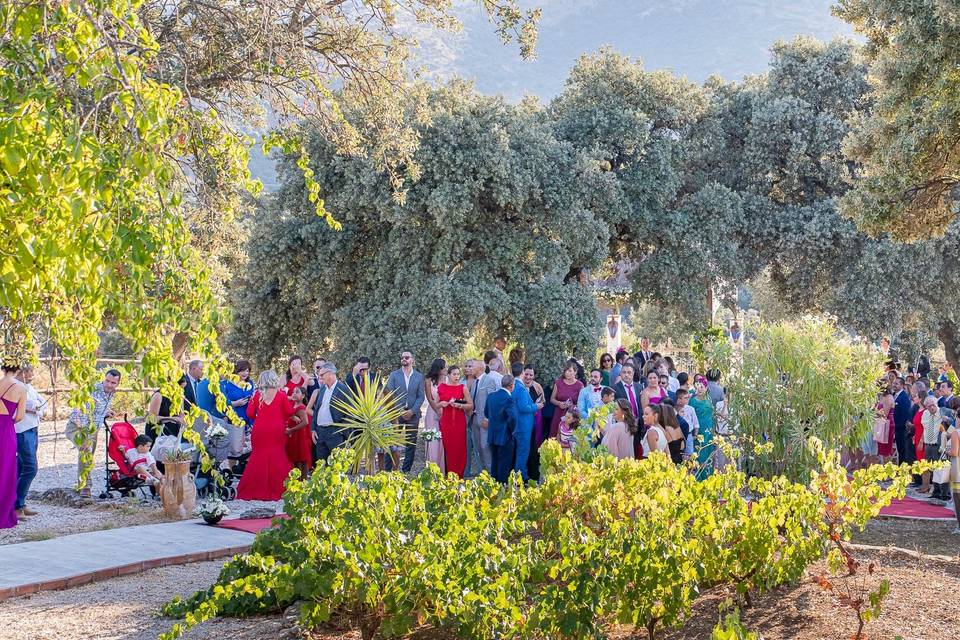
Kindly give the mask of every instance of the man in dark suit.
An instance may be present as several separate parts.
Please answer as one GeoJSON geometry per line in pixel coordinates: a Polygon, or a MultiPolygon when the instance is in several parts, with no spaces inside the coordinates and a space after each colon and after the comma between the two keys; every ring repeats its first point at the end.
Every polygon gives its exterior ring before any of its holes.
{"type": "Polygon", "coordinates": [[[346,383],[349,388],[356,394],[360,391],[362,387],[370,382],[370,359],[364,355],[358,358],[351,374],[347,376],[346,383]]]}
{"type": "Polygon", "coordinates": [[[516,445],[515,432],[518,421],[516,401],[512,394],[515,382],[512,375],[504,375],[501,380],[501,388],[487,397],[484,414],[488,422],[488,441],[491,450],[492,464],[492,476],[500,483],[506,482],[514,465],[514,457],[516,445]]]}
{"type": "Polygon", "coordinates": [[[640,399],[642,390],[639,383],[634,382],[634,373],[632,365],[624,365],[621,370],[620,380],[614,387],[615,399],[623,398],[627,400],[630,404],[633,415],[638,421],[637,425],[642,423],[642,407],[640,399]]]}
{"type": "Polygon", "coordinates": [[[907,432],[908,423],[912,424],[912,402],[908,393],[904,387],[905,383],[903,377],[898,377],[893,380],[892,388],[895,403],[894,412],[895,440],[900,464],[906,464],[915,461],[916,456],[912,441],[907,432]]]}
{"type": "Polygon", "coordinates": [[[399,369],[392,371],[388,378],[386,387],[388,391],[394,394],[406,410],[399,420],[405,426],[406,442],[402,467],[402,472],[409,472],[412,468],[416,450],[418,430],[421,417],[421,408],[425,399],[424,390],[424,376],[414,368],[415,361],[411,352],[405,350],[401,355],[399,369]]]}
{"type": "Polygon", "coordinates": [[[937,405],[941,408],[949,408],[949,404],[953,397],[953,384],[948,380],[939,381],[940,395],[937,405]]]}
{"type": "Polygon", "coordinates": [[[184,412],[188,411],[192,406],[197,406],[198,388],[203,378],[203,362],[199,360],[194,360],[189,363],[186,378],[187,383],[184,389],[184,412]]]}
{"type": "Polygon", "coordinates": [[[348,402],[348,387],[336,378],[337,369],[330,361],[324,365],[320,372],[320,378],[321,384],[312,395],[307,406],[312,418],[312,429],[314,434],[317,459],[326,461],[333,449],[343,444],[350,435],[349,430],[339,426],[348,418],[337,402],[348,402]]]}
{"type": "Polygon", "coordinates": [[[634,358],[640,370],[635,372],[638,376],[648,360],[652,357],[653,353],[650,348],[650,341],[648,337],[644,336],[641,339],[641,350],[634,354],[634,358]]]}

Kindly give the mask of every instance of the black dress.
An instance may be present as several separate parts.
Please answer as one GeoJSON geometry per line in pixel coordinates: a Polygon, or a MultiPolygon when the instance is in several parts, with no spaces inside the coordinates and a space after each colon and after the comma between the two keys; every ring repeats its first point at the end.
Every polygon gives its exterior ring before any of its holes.
{"type": "Polygon", "coordinates": [[[153,424],[147,423],[145,429],[145,433],[154,440],[160,435],[168,435],[177,436],[180,431],[180,422],[171,416],[171,400],[161,394],[161,402],[158,411],[158,424],[153,424]]]}
{"type": "MultiPolygon", "coordinates": [[[[531,441],[527,465],[528,477],[532,480],[539,482],[540,478],[540,464],[539,447],[542,443],[543,439],[542,430],[540,439],[538,441],[536,428],[531,430],[531,441]]],[[[535,387],[531,386],[529,391],[535,405],[539,401],[542,396],[538,394],[535,387]]],[[[541,412],[541,424],[545,424],[549,425],[549,423],[541,412]]]]}
{"type": "Polygon", "coordinates": [[[675,464],[681,464],[683,461],[683,451],[685,443],[683,439],[677,439],[668,443],[668,448],[671,459],[675,464]]]}

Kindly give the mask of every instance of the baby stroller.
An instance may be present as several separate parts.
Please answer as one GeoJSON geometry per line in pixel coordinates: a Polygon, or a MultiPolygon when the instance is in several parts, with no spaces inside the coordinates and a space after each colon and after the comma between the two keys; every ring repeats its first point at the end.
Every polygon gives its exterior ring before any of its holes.
{"type": "Polygon", "coordinates": [[[135,440],[139,434],[134,426],[128,422],[125,415],[124,420],[107,426],[108,442],[105,464],[106,468],[106,484],[105,491],[99,495],[100,499],[106,499],[115,491],[122,497],[126,497],[136,491],[140,491],[144,498],[148,498],[145,492],[146,481],[139,477],[126,460],[125,453],[129,450],[135,448],[135,440]]]}
{"type": "Polygon", "coordinates": [[[240,477],[244,471],[251,454],[249,447],[244,447],[244,451],[236,455],[228,454],[225,449],[221,449],[214,445],[208,445],[207,451],[220,475],[222,480],[222,486],[217,487],[210,471],[204,472],[200,467],[199,453],[196,458],[196,474],[198,489],[198,494],[202,497],[212,494],[227,500],[235,500],[240,477]]]}

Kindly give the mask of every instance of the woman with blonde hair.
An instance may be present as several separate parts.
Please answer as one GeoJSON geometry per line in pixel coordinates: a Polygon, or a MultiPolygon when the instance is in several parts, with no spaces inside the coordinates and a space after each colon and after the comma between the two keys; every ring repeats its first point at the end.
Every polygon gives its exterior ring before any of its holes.
{"type": "Polygon", "coordinates": [[[238,486],[237,498],[243,500],[254,500],[275,501],[281,499],[284,491],[284,483],[293,467],[286,453],[287,435],[286,430],[288,421],[296,412],[290,398],[282,391],[280,379],[274,371],[266,370],[260,374],[256,391],[247,406],[247,414],[253,421],[251,439],[252,453],[238,486]]]}

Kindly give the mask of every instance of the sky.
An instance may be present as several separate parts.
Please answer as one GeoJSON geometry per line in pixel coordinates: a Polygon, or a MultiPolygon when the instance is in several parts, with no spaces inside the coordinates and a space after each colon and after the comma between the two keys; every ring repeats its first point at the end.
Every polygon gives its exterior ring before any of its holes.
{"type": "Polygon", "coordinates": [[[457,34],[419,30],[416,35],[421,44],[417,60],[430,77],[441,79],[456,75],[473,79],[479,92],[504,95],[513,102],[530,93],[546,101],[560,92],[568,72],[579,56],[608,46],[625,55],[642,59],[647,69],[666,69],[699,83],[715,73],[730,81],[766,71],[769,47],[776,41],[806,34],[822,40],[854,36],[851,27],[830,15],[830,0],[566,0],[519,0],[520,6],[542,8],[536,61],[522,61],[516,45],[502,45],[482,11],[473,2],[461,3],[457,10],[465,28],[457,34]]]}

